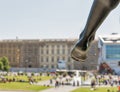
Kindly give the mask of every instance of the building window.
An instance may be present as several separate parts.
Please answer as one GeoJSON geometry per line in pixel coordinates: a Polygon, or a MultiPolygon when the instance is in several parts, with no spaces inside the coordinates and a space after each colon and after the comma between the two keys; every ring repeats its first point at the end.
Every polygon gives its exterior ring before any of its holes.
{"type": "Polygon", "coordinates": [[[65,53],[65,49],[63,47],[62,52],[64,55],[65,53]]]}
{"type": "Polygon", "coordinates": [[[46,68],[49,68],[48,64],[47,66],[46,64],[46,68]]]}
{"type": "Polygon", "coordinates": [[[54,65],[52,65],[51,67],[53,70],[54,66],[54,65]]]}
{"type": "Polygon", "coordinates": [[[59,54],[60,53],[58,48],[57,50],[57,54],[59,54]]]}
{"type": "Polygon", "coordinates": [[[61,46],[57,45],[57,49],[61,48],[59,47],[61,46]]]}
{"type": "Polygon", "coordinates": [[[49,52],[48,48],[47,50],[46,48],[46,54],[50,53],[49,52]]]}
{"type": "Polygon", "coordinates": [[[61,46],[64,48],[65,48],[65,45],[61,46]]]}
{"type": "Polygon", "coordinates": [[[52,54],[54,54],[54,49],[52,49],[52,54]]]}
{"type": "Polygon", "coordinates": [[[106,45],[106,59],[120,59],[120,45],[106,45]]]}
{"type": "Polygon", "coordinates": [[[72,49],[68,48],[68,54],[72,51],[70,50],[72,49]]]}
{"type": "Polygon", "coordinates": [[[41,65],[41,68],[43,68],[43,65],[41,65]]]}
{"type": "Polygon", "coordinates": [[[59,57],[57,57],[57,61],[59,61],[59,57]]]}
{"type": "Polygon", "coordinates": [[[46,62],[48,62],[48,57],[46,57],[46,62]]]}
{"type": "Polygon", "coordinates": [[[41,57],[41,62],[43,62],[43,57],[41,57]]]}
{"type": "Polygon", "coordinates": [[[30,68],[32,68],[32,65],[27,66],[30,68]]]}
{"type": "Polygon", "coordinates": [[[47,50],[49,47],[47,44],[46,46],[47,50]]]}
{"type": "Polygon", "coordinates": [[[68,62],[70,62],[70,57],[68,57],[68,62]]]}
{"type": "Polygon", "coordinates": [[[120,66],[120,60],[118,63],[118,66],[120,66]]]}
{"type": "Polygon", "coordinates": [[[52,57],[52,62],[54,62],[54,57],[52,57]]]}
{"type": "Polygon", "coordinates": [[[62,57],[62,60],[65,60],[65,57],[62,57]]]}
{"type": "Polygon", "coordinates": [[[68,70],[72,69],[71,68],[70,64],[69,66],[68,64],[68,70]]]}
{"type": "Polygon", "coordinates": [[[41,54],[43,54],[43,49],[41,49],[41,54]]]}

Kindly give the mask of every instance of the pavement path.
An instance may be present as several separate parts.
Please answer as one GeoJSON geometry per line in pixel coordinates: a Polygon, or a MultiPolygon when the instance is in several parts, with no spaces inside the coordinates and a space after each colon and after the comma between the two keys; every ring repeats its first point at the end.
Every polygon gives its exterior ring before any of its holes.
{"type": "Polygon", "coordinates": [[[38,92],[57,92],[55,91],[60,92],[71,92],[73,90],[78,88],[78,86],[66,85],[62,86],[62,85],[58,87],[55,88],[54,86],[55,84],[54,80],[52,84],[51,85],[49,81],[42,81],[37,84],[38,85],[50,85],[54,87],[41,91],[38,92]]]}
{"type": "Polygon", "coordinates": [[[67,86],[68,85],[64,86],[61,86],[56,88],[54,87],[46,90],[40,91],[38,92],[70,92],[75,89],[79,87],[67,86]]]}

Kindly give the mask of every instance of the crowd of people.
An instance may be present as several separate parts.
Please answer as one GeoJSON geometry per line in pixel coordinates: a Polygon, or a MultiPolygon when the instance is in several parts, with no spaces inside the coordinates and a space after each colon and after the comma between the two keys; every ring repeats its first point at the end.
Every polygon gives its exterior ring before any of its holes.
{"type": "Polygon", "coordinates": [[[95,83],[95,84],[100,86],[101,85],[108,85],[112,86],[116,85],[120,85],[120,76],[118,75],[104,74],[106,75],[98,75],[94,77],[95,83]]]}
{"type": "Polygon", "coordinates": [[[60,75],[56,76],[54,77],[56,78],[50,79],[50,84],[53,84],[54,83],[55,88],[59,87],[60,86],[68,85],[75,86],[81,86],[79,87],[84,86],[86,85],[83,85],[84,81],[89,80],[90,81],[90,85],[87,86],[91,87],[92,90],[96,89],[98,87],[115,87],[119,88],[118,90],[120,90],[120,81],[120,76],[118,75],[106,74],[102,75],[104,74],[92,74],[94,75],[89,75],[78,77],[82,79],[81,81],[81,85],[77,80],[75,84],[75,81],[71,81],[74,79],[74,76],[68,76],[70,75],[64,76],[60,75]]]}

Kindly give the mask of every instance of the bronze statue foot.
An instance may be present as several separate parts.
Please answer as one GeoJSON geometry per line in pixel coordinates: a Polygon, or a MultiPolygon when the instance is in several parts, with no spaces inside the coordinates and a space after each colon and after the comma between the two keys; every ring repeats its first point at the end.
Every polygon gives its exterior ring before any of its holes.
{"type": "Polygon", "coordinates": [[[93,40],[94,40],[95,34],[91,35],[88,39],[86,36],[86,39],[82,39],[83,35],[82,37],[83,33],[81,33],[80,38],[80,39],[76,44],[72,50],[71,52],[71,56],[74,60],[79,61],[83,61],[81,62],[86,61],[84,60],[88,57],[86,56],[87,50],[88,48],[93,40]]]}
{"type": "Polygon", "coordinates": [[[82,39],[78,41],[74,47],[71,52],[71,56],[74,60],[79,61],[86,61],[84,60],[88,57],[86,57],[87,43],[86,45],[87,42],[84,40],[82,39]]]}
{"type": "Polygon", "coordinates": [[[81,50],[80,47],[76,46],[72,49],[71,54],[71,56],[74,60],[79,61],[83,61],[81,62],[85,61],[86,57],[87,59],[86,55],[86,51],[81,50]]]}

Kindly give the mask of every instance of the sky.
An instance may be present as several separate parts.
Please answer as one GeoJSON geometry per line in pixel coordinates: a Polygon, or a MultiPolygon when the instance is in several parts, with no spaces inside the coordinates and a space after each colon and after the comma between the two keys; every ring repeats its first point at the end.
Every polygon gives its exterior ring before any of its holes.
{"type": "MultiPolygon", "coordinates": [[[[91,5],[92,7],[93,0],[0,0],[0,39],[16,39],[17,36],[19,40],[20,39],[66,39],[79,38],[79,35],[84,28],[85,25],[90,11],[91,5]]],[[[120,3],[108,16],[101,26],[99,28],[96,33],[96,38],[100,35],[115,33],[120,33],[120,3]]]]}

